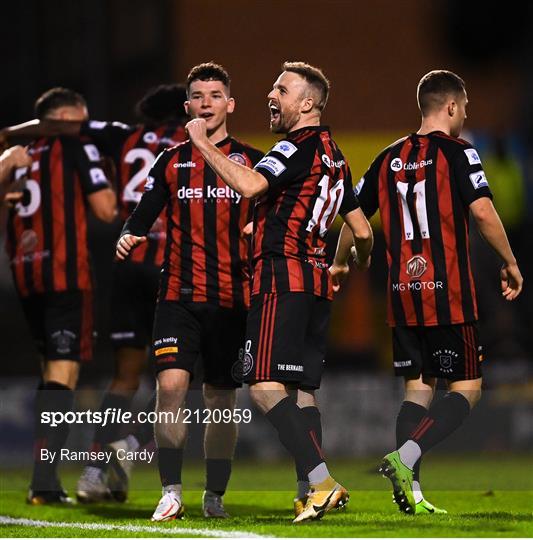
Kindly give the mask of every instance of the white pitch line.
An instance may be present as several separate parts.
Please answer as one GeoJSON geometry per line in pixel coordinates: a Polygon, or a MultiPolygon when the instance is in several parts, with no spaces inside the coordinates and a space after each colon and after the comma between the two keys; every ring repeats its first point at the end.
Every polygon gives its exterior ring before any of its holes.
{"type": "Polygon", "coordinates": [[[201,536],[221,538],[270,538],[246,531],[227,531],[218,529],[174,527],[168,528],[153,526],[129,525],[120,525],[93,523],[71,522],[57,522],[5,516],[0,516],[0,524],[9,525],[16,525],[34,527],[80,528],[78,529],[99,531],[97,530],[113,531],[151,533],[173,536],[177,534],[181,534],[189,536],[201,536]]]}

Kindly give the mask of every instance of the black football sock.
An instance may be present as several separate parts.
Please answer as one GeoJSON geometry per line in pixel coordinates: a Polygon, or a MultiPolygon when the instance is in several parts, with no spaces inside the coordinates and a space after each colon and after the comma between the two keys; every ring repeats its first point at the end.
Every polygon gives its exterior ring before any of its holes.
{"type": "MultiPolygon", "coordinates": [[[[108,418],[106,425],[98,424],[96,426],[91,451],[98,452],[102,451],[106,445],[119,439],[122,426],[119,422],[110,422],[108,418]]],[[[105,394],[99,410],[102,414],[102,418],[105,418],[105,411],[108,409],[122,409],[122,412],[129,411],[131,403],[131,398],[118,394],[109,392],[105,394]]],[[[99,468],[103,470],[107,469],[107,465],[104,460],[87,462],[89,466],[99,468]]]]}
{"type": "MultiPolygon", "coordinates": [[[[396,429],[396,448],[400,448],[410,437],[415,428],[416,428],[427,413],[428,412],[426,408],[416,403],[409,401],[404,401],[397,416],[396,429]]],[[[419,481],[421,459],[419,459],[415,465],[413,471],[414,480],[419,481]]]]}
{"type": "Polygon", "coordinates": [[[206,479],[205,490],[210,491],[220,496],[224,495],[230,478],[232,465],[232,460],[228,459],[216,459],[206,458],[205,462],[206,464],[206,479]]]}
{"type": "MultiPolygon", "coordinates": [[[[319,409],[315,406],[308,406],[300,409],[302,415],[305,419],[308,429],[313,432],[320,449],[322,446],[322,434],[321,415],[319,409]]],[[[308,482],[308,478],[307,473],[300,468],[297,463],[296,468],[298,482],[308,482]]]]}
{"type": "Polygon", "coordinates": [[[181,486],[181,476],[184,450],[175,448],[158,448],[158,466],[160,475],[161,483],[163,487],[180,484],[181,486]]]}
{"type": "Polygon", "coordinates": [[[455,431],[460,426],[470,413],[470,405],[467,399],[461,394],[457,392],[450,392],[432,406],[426,415],[412,433],[410,439],[417,443],[423,455],[424,454],[455,431]]]}
{"type": "MultiPolygon", "coordinates": [[[[154,439],[154,427],[153,423],[145,422],[141,424],[138,424],[138,428],[135,433],[133,433],[139,444],[139,447],[143,447],[149,443],[154,439]]],[[[148,402],[144,410],[147,415],[155,411],[156,397],[155,391],[152,396],[148,402]]]]}
{"type": "Polygon", "coordinates": [[[57,467],[60,460],[60,452],[66,442],[70,429],[70,424],[64,422],[52,427],[51,423],[41,423],[41,412],[60,412],[64,413],[73,409],[74,392],[69,388],[57,382],[48,382],[39,384],[35,401],[36,423],[34,446],[34,466],[31,486],[33,490],[42,491],[57,489],[59,485],[57,478],[57,467]]]}
{"type": "Polygon", "coordinates": [[[266,417],[277,430],[280,441],[293,457],[298,470],[304,471],[306,475],[319,465],[325,461],[315,436],[307,426],[300,409],[290,397],[286,397],[276,404],[271,410],[266,413],[266,417]]]}

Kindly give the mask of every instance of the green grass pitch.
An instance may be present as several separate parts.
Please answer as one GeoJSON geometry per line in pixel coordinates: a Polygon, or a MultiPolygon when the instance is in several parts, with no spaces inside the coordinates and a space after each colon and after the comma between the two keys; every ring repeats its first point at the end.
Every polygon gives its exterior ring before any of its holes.
{"type": "MultiPolygon", "coordinates": [[[[148,521],[160,495],[157,471],[149,468],[139,468],[134,471],[129,502],[122,504],[78,505],[72,509],[55,506],[30,507],[24,503],[29,471],[1,471],[0,514],[0,535],[7,537],[108,537],[214,536],[221,537],[254,535],[288,537],[531,537],[533,532],[533,458],[529,456],[450,457],[446,459],[434,456],[427,459],[423,466],[423,489],[428,500],[448,510],[449,515],[407,516],[399,513],[391,501],[389,483],[374,472],[379,460],[332,461],[330,467],[336,478],[347,486],[352,496],[346,511],[331,511],[321,521],[300,525],[291,525],[294,473],[289,463],[265,464],[236,462],[229,490],[225,497],[225,505],[233,518],[226,520],[207,520],[201,516],[201,495],[203,483],[202,463],[186,464],[183,478],[186,519],[163,524],[154,524],[148,521]],[[48,522],[39,526],[32,521],[25,524],[6,524],[6,517],[48,522]],[[93,525],[98,530],[67,526],[68,522],[93,525]],[[61,523],[61,527],[53,527],[49,522],[61,523]],[[138,526],[141,530],[125,530],[138,526]],[[113,531],[111,525],[120,526],[113,531]]],[[[62,472],[65,487],[73,493],[79,469],[67,469],[62,472]]]]}

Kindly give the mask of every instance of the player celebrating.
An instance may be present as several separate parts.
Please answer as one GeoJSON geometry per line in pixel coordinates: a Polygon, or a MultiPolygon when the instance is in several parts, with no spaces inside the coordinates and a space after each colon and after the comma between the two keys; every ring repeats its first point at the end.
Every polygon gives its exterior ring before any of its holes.
{"type": "MultiPolygon", "coordinates": [[[[356,189],[361,206],[368,218],[379,208],[385,236],[389,274],[388,289],[388,323],[392,328],[394,364],[396,375],[405,379],[405,397],[397,419],[397,451],[385,456],[380,470],[392,481],[395,500],[401,511],[413,514],[444,513],[423,499],[419,481],[420,457],[459,427],[481,396],[481,349],[478,336],[476,299],[468,246],[469,213],[473,216],[482,235],[502,259],[501,284],[503,297],[510,301],[517,297],[522,287],[522,278],[503,227],[491,201],[492,197],[477,151],[467,142],[459,138],[466,115],[467,97],[463,80],[452,72],[438,70],[429,72],[419,81],[417,96],[422,119],[418,133],[402,138],[379,154],[361,180],[356,189]],[[447,379],[449,392],[428,410],[433,398],[437,378],[447,379]]],[[[338,257],[345,258],[351,242],[347,231],[341,231],[338,257]]],[[[342,273],[339,267],[333,267],[334,275],[342,273]]]]}
{"type": "Polygon", "coordinates": [[[254,274],[251,307],[247,322],[243,375],[250,388],[252,399],[275,427],[282,443],[294,457],[298,471],[308,476],[310,491],[304,508],[299,510],[295,522],[319,518],[332,508],[344,505],[348,499],[348,492],[330,476],[319,444],[320,418],[314,394],[320,383],[324,361],[326,338],[332,295],[332,284],[325,258],[325,236],[338,211],[354,233],[360,267],[366,268],[372,244],[372,232],[352,190],[350,171],[343,155],[331,137],[329,130],[319,122],[329,94],[329,82],[320,70],[302,62],[287,62],[268,97],[273,132],[286,134],[251,171],[226,157],[206,135],[206,122],[201,118],[190,121],[186,127],[193,143],[211,166],[232,189],[248,198],[259,197],[254,214],[254,274]],[[287,393],[292,387],[298,388],[297,403],[287,393]]]}
{"type": "MultiPolygon", "coordinates": [[[[73,405],[73,391],[76,386],[81,361],[89,361],[92,354],[92,282],[87,239],[87,206],[101,220],[108,222],[114,220],[116,198],[100,165],[100,157],[94,144],[77,139],[52,137],[39,139],[30,143],[28,151],[33,161],[30,166],[16,171],[16,178],[26,177],[23,200],[11,210],[8,221],[7,245],[16,288],[33,337],[43,358],[42,380],[37,390],[36,403],[36,425],[33,475],[27,501],[35,505],[57,502],[72,503],[62,487],[57,476],[58,459],[43,459],[43,455],[55,456],[65,443],[69,430],[68,423],[54,427],[40,422],[42,411],[70,411],[73,405]]],[[[42,119],[83,120],[87,118],[87,107],[83,97],[69,89],[54,88],[42,95],[36,102],[35,108],[37,116],[42,119]]]]}
{"type": "MultiPolygon", "coordinates": [[[[203,400],[208,409],[235,409],[236,390],[241,383],[232,376],[232,368],[237,364],[244,339],[246,312],[249,302],[249,267],[247,242],[242,233],[249,219],[249,202],[227,187],[190,143],[186,142],[160,154],[149,174],[144,194],[138,206],[126,223],[117,245],[117,257],[125,259],[134,247],[142,245],[153,222],[164,207],[168,219],[167,238],[153,333],[152,355],[157,375],[157,412],[175,414],[184,402],[198,356],[202,357],[204,372],[203,400]]],[[[235,101],[230,96],[230,80],[226,71],[216,63],[205,63],[194,67],[188,75],[186,109],[191,117],[206,121],[209,139],[225,155],[246,167],[253,166],[263,154],[227,136],[226,116],[234,111],[235,101]]],[[[186,441],[186,424],[160,421],[155,426],[159,468],[163,490],[163,495],[152,517],[152,521],[165,521],[183,516],[181,473],[184,446],[186,441]]],[[[228,517],[221,500],[230,477],[232,459],[237,436],[236,423],[210,423],[206,425],[204,442],[207,478],[203,501],[205,517],[228,517]]]]}
{"type": "MultiPolygon", "coordinates": [[[[1,130],[6,138],[52,135],[87,135],[94,141],[103,154],[112,159],[117,176],[118,208],[121,219],[125,222],[140,200],[147,175],[157,155],[164,149],[185,140],[184,122],[187,117],[184,107],[186,93],[184,85],[172,84],[158,86],[148,91],[136,106],[137,115],[144,121],[143,125],[132,126],[117,122],[85,121],[81,122],[39,119],[1,130]]],[[[111,340],[114,347],[115,370],[113,378],[100,406],[101,411],[114,408],[125,411],[130,408],[132,399],[140,384],[140,378],[146,363],[146,349],[150,342],[159,277],[166,240],[166,214],[162,212],[147,235],[147,241],[126,261],[115,261],[113,268],[111,307],[111,340]]],[[[126,500],[129,474],[133,462],[113,459],[109,466],[104,460],[91,462],[86,466],[78,482],[76,496],[81,503],[95,502],[112,497],[120,501],[126,500]]],[[[121,424],[111,423],[105,426],[97,425],[91,450],[97,452],[110,445],[107,449],[116,452],[120,447],[132,452],[153,438],[153,431],[149,425],[140,426],[136,433],[119,442],[121,424]]],[[[148,409],[153,410],[154,404],[150,402],[148,409]]]]}

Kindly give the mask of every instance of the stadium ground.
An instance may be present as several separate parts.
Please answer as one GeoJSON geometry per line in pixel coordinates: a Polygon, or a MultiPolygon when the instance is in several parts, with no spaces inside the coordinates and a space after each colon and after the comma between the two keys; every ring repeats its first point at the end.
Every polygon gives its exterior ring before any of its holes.
{"type": "MultiPolygon", "coordinates": [[[[52,507],[30,507],[24,503],[28,471],[1,471],[0,535],[7,537],[130,537],[203,536],[225,538],[245,536],[312,537],[531,537],[533,533],[533,458],[529,456],[454,457],[446,458],[429,457],[423,472],[426,495],[429,500],[449,511],[448,515],[419,516],[413,517],[400,514],[392,503],[387,482],[375,473],[375,460],[333,462],[331,468],[337,477],[351,490],[351,500],[347,510],[328,514],[322,521],[298,526],[291,525],[293,472],[289,463],[276,464],[236,463],[230,489],[225,498],[226,506],[232,516],[230,520],[215,521],[202,518],[200,508],[203,470],[200,463],[186,466],[184,474],[186,520],[154,525],[149,518],[159,498],[157,473],[153,469],[141,468],[135,471],[129,503],[123,504],[78,505],[73,508],[52,507]]],[[[64,486],[72,492],[80,469],[70,469],[63,472],[64,486]]]]}

